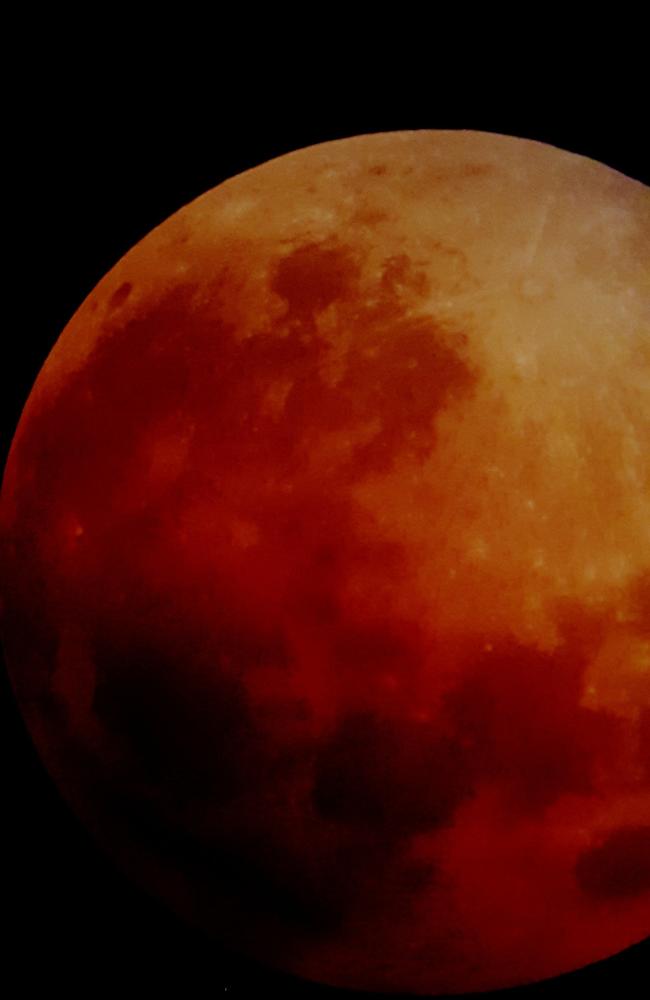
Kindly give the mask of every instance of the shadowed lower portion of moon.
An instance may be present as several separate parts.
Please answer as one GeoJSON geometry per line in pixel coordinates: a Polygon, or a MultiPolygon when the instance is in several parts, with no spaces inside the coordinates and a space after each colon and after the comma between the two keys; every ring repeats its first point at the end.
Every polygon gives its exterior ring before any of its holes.
{"type": "Polygon", "coordinates": [[[360,989],[461,993],[529,982],[585,965],[643,939],[650,927],[650,208],[647,189],[595,163],[533,143],[473,132],[366,136],[291,154],[224,184],[169,219],[117,264],[73,317],[38,378],[15,437],[2,493],[4,640],[16,693],[45,762],[74,807],[126,869],[180,912],[233,947],[309,979],[360,989]]]}

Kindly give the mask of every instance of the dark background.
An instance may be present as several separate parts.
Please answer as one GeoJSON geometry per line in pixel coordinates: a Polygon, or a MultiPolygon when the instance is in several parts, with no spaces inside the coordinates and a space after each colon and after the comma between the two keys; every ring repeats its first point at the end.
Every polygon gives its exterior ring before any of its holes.
{"type": "MultiPolygon", "coordinates": [[[[489,87],[493,67],[472,68],[462,60],[440,75],[431,62],[419,74],[387,57],[342,85],[335,53],[306,60],[280,82],[273,62],[261,64],[246,50],[219,72],[229,40],[220,37],[201,76],[188,78],[173,57],[143,75],[136,87],[126,75],[120,49],[93,71],[95,29],[85,36],[83,58],[68,65],[66,52],[44,61],[26,51],[22,89],[8,99],[4,124],[10,140],[5,159],[11,175],[4,216],[17,216],[9,243],[11,265],[0,361],[1,457],[3,464],[21,409],[43,361],[67,320],[104,273],[140,238],[179,207],[230,176],[290,150],[321,141],[368,132],[416,128],[471,128],[533,138],[592,157],[650,185],[650,158],[643,121],[646,104],[639,82],[623,79],[605,58],[590,75],[577,72],[568,88],[558,84],[552,51],[544,63],[543,87],[533,95],[526,86],[539,70],[525,65],[499,88],[489,87]],[[24,75],[36,85],[28,98],[24,75]]],[[[9,997],[62,991],[69,999],[119,991],[207,996],[338,996],[347,994],[292,981],[227,954],[127,883],[95,847],[60,798],[43,769],[22,724],[3,669],[1,733],[6,737],[2,832],[3,841],[4,975],[20,985],[9,997]]],[[[502,994],[517,1000],[539,1000],[598,995],[625,998],[645,997],[650,977],[650,945],[646,943],[606,962],[558,980],[502,994]]]]}

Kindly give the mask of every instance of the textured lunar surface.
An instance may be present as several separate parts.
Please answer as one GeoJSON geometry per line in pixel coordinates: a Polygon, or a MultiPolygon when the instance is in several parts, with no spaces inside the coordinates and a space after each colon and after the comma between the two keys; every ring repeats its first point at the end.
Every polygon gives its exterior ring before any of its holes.
{"type": "Polygon", "coordinates": [[[109,272],[70,320],[39,376],[21,418],[5,473],[1,502],[3,637],[16,695],[44,761],[73,807],[127,871],[184,915],[236,949],[308,979],[359,989],[457,993],[526,983],[580,967],[638,942],[650,932],[650,192],[644,186],[592,161],[533,142],[473,132],[410,132],[359,137],[301,150],[237,176],[182,209],[144,239],[109,272]]]}

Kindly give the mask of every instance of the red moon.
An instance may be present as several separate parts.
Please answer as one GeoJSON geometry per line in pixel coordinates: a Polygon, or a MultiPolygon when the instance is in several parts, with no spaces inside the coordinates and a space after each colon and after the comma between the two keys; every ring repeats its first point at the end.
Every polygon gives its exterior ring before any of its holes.
{"type": "Polygon", "coordinates": [[[188,205],[147,236],[108,273],[74,315],[45,363],[22,414],[6,468],[1,499],[3,636],[15,694],[46,765],[79,816],[131,876],[228,946],[309,980],[366,990],[459,993],[529,983],[587,965],[641,941],[650,932],[650,193],[645,186],[593,161],[530,141],[477,132],[423,131],[362,136],[303,149],[235,177],[188,205]]]}

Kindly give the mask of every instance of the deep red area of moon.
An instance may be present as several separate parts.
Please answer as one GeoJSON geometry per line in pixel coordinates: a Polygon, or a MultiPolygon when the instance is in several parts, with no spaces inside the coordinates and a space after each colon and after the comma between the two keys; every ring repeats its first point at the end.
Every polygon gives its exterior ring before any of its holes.
{"type": "MultiPolygon", "coordinates": [[[[5,643],[16,692],[45,761],[78,811],[128,870],[186,915],[237,948],[314,980],[369,989],[461,992],[526,982],[572,969],[641,940],[650,925],[650,693],[647,662],[650,614],[650,556],[624,515],[648,499],[648,481],[609,475],[624,439],[648,446],[647,410],[613,427],[590,408],[596,377],[586,362],[576,368],[572,399],[552,425],[544,378],[515,383],[483,353],[484,326],[471,252],[433,231],[426,246],[412,221],[399,242],[381,234],[392,225],[389,204],[361,193],[336,226],[317,221],[326,197],[292,175],[309,220],[268,236],[261,209],[239,238],[197,232],[201,200],[157,232],[171,266],[157,279],[157,247],[145,240],[89,297],[45,368],[19,426],[3,485],[5,643]],[[571,433],[588,456],[571,483],[563,450],[571,433]],[[523,401],[531,410],[524,432],[498,437],[523,401]],[[467,433],[475,442],[469,460],[452,457],[467,433]],[[624,525],[600,542],[605,514],[624,525]]],[[[432,167],[429,183],[446,197],[467,197],[455,184],[488,184],[497,167],[463,156],[455,168],[432,167]]],[[[389,190],[402,153],[383,146],[349,147],[364,181],[389,190]]],[[[271,199],[277,195],[261,168],[242,183],[241,193],[271,199]]],[[[507,293],[523,307],[537,294],[529,279],[523,293],[507,293]]],[[[638,362],[649,360],[647,326],[639,333],[638,362]]]]}

